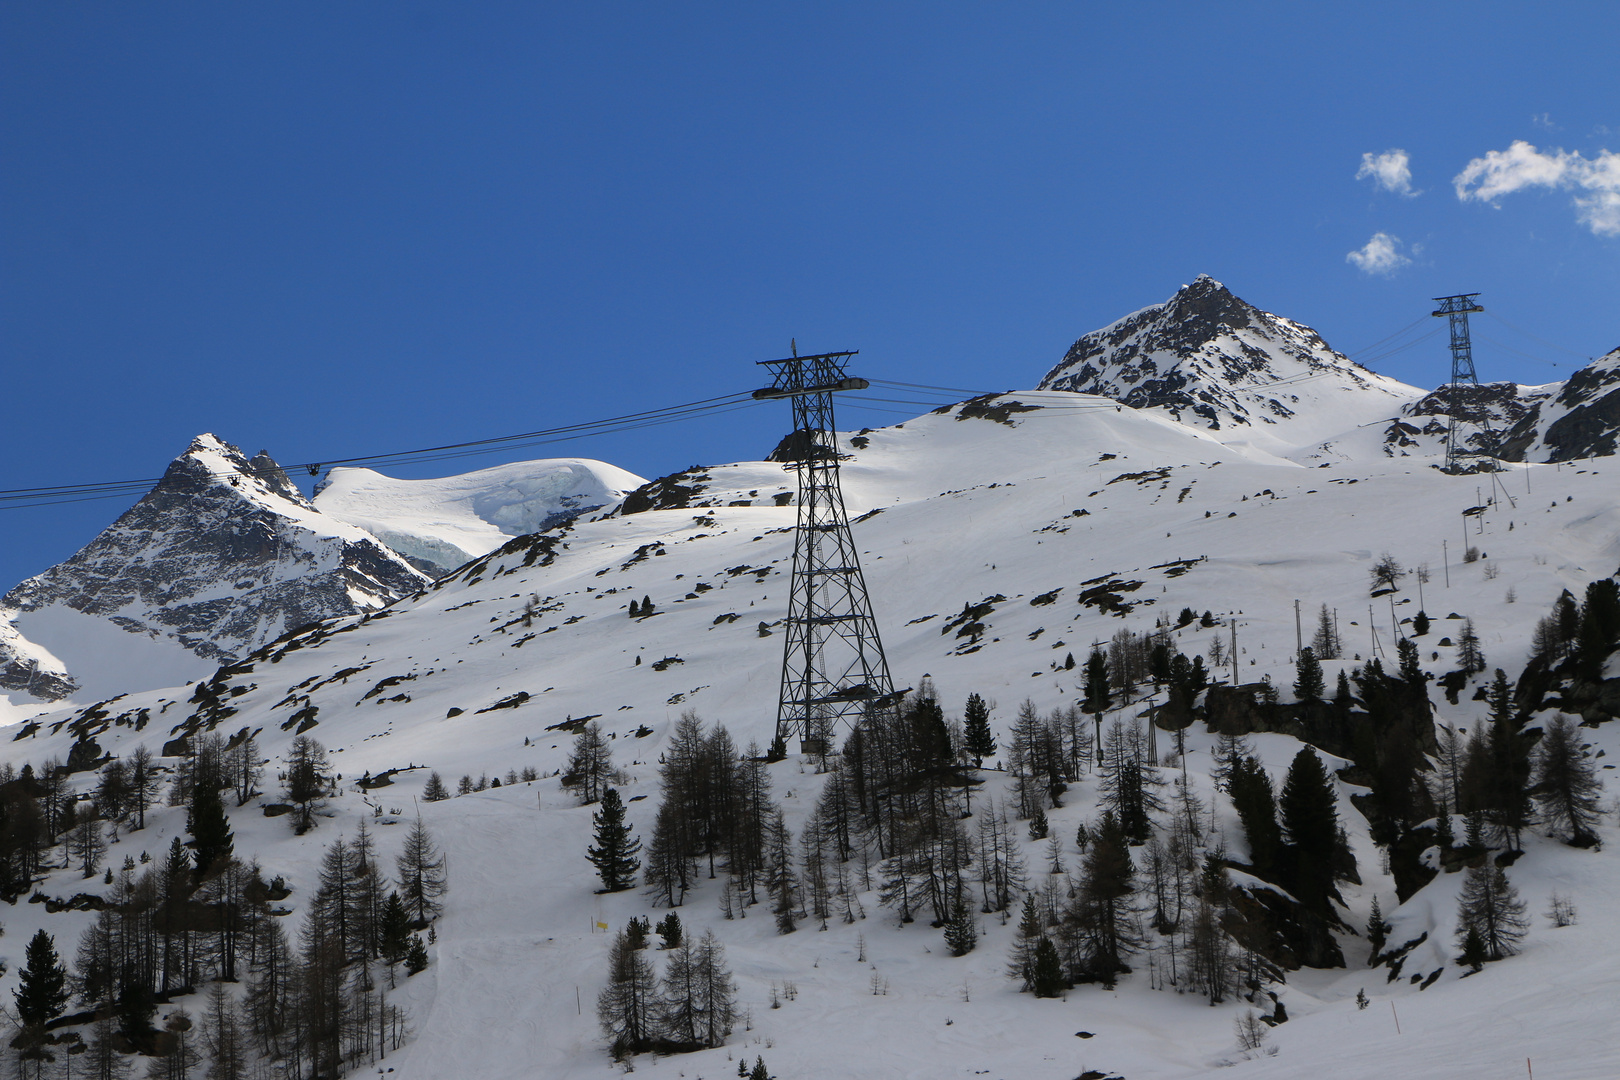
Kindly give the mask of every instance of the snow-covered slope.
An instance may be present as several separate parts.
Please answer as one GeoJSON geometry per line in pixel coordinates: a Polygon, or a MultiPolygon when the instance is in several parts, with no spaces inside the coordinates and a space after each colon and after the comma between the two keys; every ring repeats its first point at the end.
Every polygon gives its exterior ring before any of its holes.
{"type": "Polygon", "coordinates": [[[313,507],[331,518],[362,528],[424,572],[436,577],[496,548],[511,537],[550,528],[572,518],[611,507],[646,480],[604,462],[571,458],[518,462],[439,479],[401,480],[361,468],[334,468],[315,491],[313,507]]]}
{"type": "Polygon", "coordinates": [[[1333,350],[1311,328],[1251,306],[1204,274],[1163,303],[1146,308],[1080,338],[1038,386],[1106,396],[1140,409],[1159,409],[1183,422],[1209,429],[1225,442],[1248,443],[1281,456],[1333,434],[1398,413],[1402,406],[1422,396],[1422,391],[1369,371],[1333,350]]]}
{"type": "MultiPolygon", "coordinates": [[[[573,738],[557,725],[596,716],[609,734],[637,833],[651,836],[658,762],[676,716],[687,707],[729,727],[740,746],[772,736],[795,509],[776,504],[785,473],[772,463],[739,463],[693,475],[681,505],[623,513],[516,539],[392,607],[294,635],[218,674],[211,696],[234,710],[219,731],[254,730],[276,764],[298,727],[326,743],[345,779],[329,820],[301,839],[251,807],[231,811],[239,848],[289,880],[295,916],[312,891],[319,848],[379,806],[384,857],[432,768],[453,779],[534,767],[544,778],[419,807],[451,854],[452,891],[428,971],[402,986],[417,1037],[385,1064],[403,1078],[616,1076],[589,1008],[605,977],[608,939],[593,928],[656,912],[639,892],[600,897],[584,857],[592,815],[557,785],[573,738]],[[367,796],[352,786],[356,777],[410,767],[367,796]],[[658,613],[632,620],[627,604],[646,595],[658,613]]],[[[1407,459],[1315,468],[1225,445],[1212,433],[1086,395],[1046,392],[1002,396],[845,440],[844,487],[891,665],[904,685],[930,675],[953,714],[971,690],[997,702],[991,725],[1004,747],[1011,718],[1026,696],[1043,712],[1077,700],[1081,670],[1065,663],[1123,627],[1144,632],[1185,607],[1236,622],[1239,680],[1292,681],[1296,602],[1338,610],[1348,651],[1363,658],[1419,609],[1417,582],[1370,602],[1367,569],[1383,550],[1429,572],[1423,603],[1438,623],[1421,656],[1431,672],[1455,669],[1456,616],[1474,619],[1489,663],[1516,670],[1550,601],[1620,566],[1620,503],[1606,469],[1533,467],[1534,492],[1472,514],[1476,484],[1407,459]],[[1464,528],[1482,558],[1465,566],[1455,558],[1464,528]],[[983,611],[974,635],[955,619],[968,604],[983,611]]],[[[1201,1076],[1238,1061],[1230,1026],[1243,1005],[1216,1008],[1170,989],[1144,961],[1113,990],[1078,988],[1065,1000],[1035,1001],[1003,975],[1013,927],[985,918],[977,951],[952,959],[925,920],[903,926],[868,892],[865,921],[777,937],[769,917],[724,920],[715,883],[702,882],[680,913],[689,930],[715,929],[727,947],[749,1018],[724,1049],[635,1063],[653,1077],[734,1076],[737,1057],[763,1055],[778,1077],[992,1076],[1068,1080],[1091,1069],[1135,1079],[1201,1076]]],[[[1271,1034],[1279,1056],[1239,1065],[1260,1075],[1509,1075],[1531,1056],[1538,1076],[1614,1076],[1620,1057],[1602,1040],[1618,981],[1603,957],[1620,922],[1603,901],[1620,883],[1616,829],[1603,825],[1604,851],[1582,853],[1536,837],[1513,874],[1536,913],[1554,888],[1571,892],[1586,918],[1556,932],[1538,921],[1526,953],[1466,979],[1450,964],[1457,875],[1442,875],[1402,905],[1342,781],[1338,807],[1360,867],[1361,885],[1344,887],[1347,923],[1360,926],[1378,896],[1401,942],[1429,933],[1405,973],[1436,977],[1426,987],[1364,968],[1365,944],[1341,934],[1348,970],[1294,973],[1278,991],[1292,1019],[1271,1034]],[[1364,987],[1375,1008],[1355,1008],[1364,987]]],[[[63,760],[86,734],[107,754],[161,746],[207,710],[190,686],[36,718],[0,745],[4,761],[63,760]]],[[[1243,842],[1229,803],[1210,784],[1212,736],[1192,732],[1187,772],[1235,854],[1243,842]]],[[[10,970],[35,925],[70,943],[91,916],[20,904],[7,919],[10,970]]],[[[796,757],[771,767],[773,788],[796,835],[823,780],[796,757]]],[[[1072,866],[1075,826],[1093,816],[1099,781],[1087,776],[1049,816],[1072,866]]],[[[160,851],[185,825],[180,809],[157,812],[149,832],[126,834],[112,852],[160,851]]],[[[1471,728],[1486,709],[1466,691],[1453,706],[1435,691],[1440,720],[1471,728]]],[[[1231,630],[1190,625],[1171,632],[1179,649],[1200,654],[1231,630]]],[[[1298,742],[1264,734],[1256,746],[1278,782],[1298,742]]],[[[66,870],[40,885],[51,896],[85,887],[66,870]]],[[[1590,736],[1611,758],[1620,750],[1609,724],[1590,736]]],[[[1039,883],[1045,845],[1029,842],[1026,855],[1039,883]]],[[[991,772],[983,798],[1005,796],[1004,778],[991,772]]]]}
{"type": "Polygon", "coordinates": [[[219,663],[247,653],[291,629],[326,618],[377,608],[421,587],[427,579],[360,529],[320,515],[265,453],[249,460],[238,449],[207,434],[197,437],[146,496],[74,556],[15,587],[0,600],[0,618],[11,625],[0,639],[0,687],[54,699],[78,690],[88,697],[166,685],[201,676],[219,663]]]}

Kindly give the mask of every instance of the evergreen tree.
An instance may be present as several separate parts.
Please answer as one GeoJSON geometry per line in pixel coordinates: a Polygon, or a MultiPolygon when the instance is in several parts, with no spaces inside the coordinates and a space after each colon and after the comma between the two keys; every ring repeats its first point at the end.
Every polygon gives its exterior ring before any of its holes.
{"type": "Polygon", "coordinates": [[[1234,763],[1229,784],[1230,794],[1249,844],[1251,866],[1258,877],[1269,878],[1273,875],[1282,846],[1281,830],[1278,825],[1275,798],[1269,775],[1254,758],[1240,758],[1234,763]]]}
{"type": "Polygon", "coordinates": [[[56,951],[53,938],[40,928],[30,940],[25,951],[25,964],[19,975],[19,985],[13,992],[18,1018],[25,1025],[43,1025],[61,1015],[70,996],[67,986],[67,974],[56,951]]]}
{"type": "Polygon", "coordinates": [[[1429,616],[1423,611],[1419,611],[1413,620],[1413,634],[1417,637],[1422,637],[1427,635],[1431,628],[1431,621],[1429,616]]]}
{"type": "Polygon", "coordinates": [[[1470,675],[1486,670],[1486,662],[1472,618],[1466,618],[1458,637],[1457,658],[1464,673],[1470,675]]]}
{"type": "Polygon", "coordinates": [[[1335,859],[1339,845],[1335,790],[1325,767],[1313,748],[1305,745],[1293,759],[1279,799],[1281,822],[1285,843],[1283,851],[1287,866],[1286,882],[1301,902],[1318,912],[1327,912],[1333,887],[1335,859]]]}
{"type": "Polygon", "coordinates": [[[1019,980],[1023,991],[1034,990],[1036,954],[1038,944],[1044,937],[1044,928],[1034,893],[1026,892],[1007,970],[1009,977],[1019,980]]]}
{"type": "Polygon", "coordinates": [[[1530,822],[1532,806],[1529,790],[1532,770],[1527,743],[1520,733],[1509,683],[1504,672],[1497,668],[1487,697],[1492,720],[1481,738],[1470,741],[1464,776],[1473,808],[1482,811],[1502,842],[1518,850],[1522,831],[1530,822]]]}
{"type": "Polygon", "coordinates": [[[324,805],[330,783],[327,768],[326,750],[319,742],[305,735],[298,735],[293,741],[288,752],[284,788],[285,799],[295,807],[297,812],[289,816],[296,832],[301,835],[315,824],[315,815],[324,805]]]}
{"type": "Polygon", "coordinates": [[[1035,947],[1031,984],[1035,996],[1048,998],[1061,996],[1068,986],[1063,971],[1062,960],[1055,946],[1049,938],[1043,934],[1038,940],[1035,947]]]}
{"type": "Polygon", "coordinates": [[[1312,648],[1308,645],[1299,653],[1296,663],[1296,679],[1293,687],[1296,698],[1303,702],[1313,702],[1321,700],[1324,690],[1324,679],[1321,667],[1312,648]]]}
{"type": "Polygon", "coordinates": [[[1477,935],[1486,960],[1495,961],[1514,954],[1528,929],[1528,921],[1525,916],[1526,906],[1500,866],[1485,865],[1468,869],[1459,897],[1459,914],[1458,937],[1466,951],[1468,934],[1477,935]]]}
{"type": "Polygon", "coordinates": [[[392,980],[394,966],[403,962],[410,948],[411,937],[409,916],[398,892],[391,890],[384,904],[379,927],[379,955],[388,968],[392,980]]]}
{"type": "Polygon", "coordinates": [[[616,892],[631,888],[640,863],[636,856],[641,848],[640,839],[631,839],[630,826],[624,821],[625,813],[622,801],[616,789],[609,787],[601,796],[601,810],[593,815],[596,844],[587,850],[587,858],[595,866],[603,884],[602,892],[616,892]]]}
{"type": "Polygon", "coordinates": [[[1318,625],[1312,640],[1312,648],[1315,656],[1320,660],[1337,659],[1341,653],[1336,627],[1328,607],[1325,603],[1320,606],[1318,625]]]}
{"type": "Polygon", "coordinates": [[[405,967],[408,975],[414,975],[426,969],[429,964],[429,959],[424,942],[420,934],[412,934],[405,959],[405,967]]]}
{"type": "Polygon", "coordinates": [[[1107,658],[1100,648],[1093,648],[1085,663],[1083,691],[1084,697],[1084,710],[1100,720],[1101,715],[1112,706],[1112,694],[1110,686],[1107,658]]]}
{"type": "Polygon", "coordinates": [[[663,949],[667,950],[675,948],[681,944],[684,938],[682,925],[678,915],[671,910],[656,926],[656,931],[660,937],[663,949]]]}
{"type": "Polygon", "coordinates": [[[1546,727],[1538,748],[1535,777],[1535,797],[1545,821],[1551,826],[1566,833],[1570,844],[1580,847],[1591,847],[1596,841],[1595,827],[1600,817],[1599,796],[1603,786],[1582,745],[1578,728],[1573,718],[1559,713],[1546,727]]]}
{"type": "Polygon", "coordinates": [[[1135,870],[1129,853],[1128,836],[1111,811],[1106,811],[1083,861],[1078,889],[1064,916],[1070,939],[1068,966],[1073,981],[1098,981],[1112,987],[1117,973],[1128,970],[1122,957],[1141,945],[1132,930],[1129,904],[1135,870]]]}
{"type": "Polygon", "coordinates": [[[1353,698],[1347,673],[1342,668],[1338,671],[1334,699],[1335,704],[1347,707],[1352,703],[1353,698]]]}
{"type": "Polygon", "coordinates": [[[1379,900],[1375,895],[1367,923],[1365,928],[1368,941],[1372,948],[1371,955],[1374,961],[1382,951],[1387,941],[1387,936],[1392,927],[1383,917],[1379,900]]]}
{"type": "Polygon", "coordinates": [[[193,853],[195,864],[194,877],[200,881],[221,862],[230,858],[234,849],[234,837],[226,816],[219,788],[215,785],[216,777],[200,778],[193,785],[190,806],[188,810],[187,828],[193,839],[193,853]]]}
{"type": "Polygon", "coordinates": [[[970,693],[964,711],[964,734],[966,750],[974,759],[975,766],[981,765],[984,759],[993,756],[996,751],[996,744],[988,723],[989,709],[978,693],[970,693]]]}
{"type": "Polygon", "coordinates": [[[1423,693],[1426,681],[1420,667],[1419,651],[1415,642],[1408,638],[1402,638],[1397,643],[1399,662],[1398,670],[1400,677],[1414,693],[1423,693]]]}
{"type": "Polygon", "coordinates": [[[952,956],[964,956],[976,946],[978,935],[977,923],[969,906],[961,894],[958,894],[954,902],[951,920],[945,925],[944,938],[952,956]]]}
{"type": "Polygon", "coordinates": [[[424,801],[432,802],[448,800],[451,796],[439,773],[431,772],[423,792],[424,801]]]}

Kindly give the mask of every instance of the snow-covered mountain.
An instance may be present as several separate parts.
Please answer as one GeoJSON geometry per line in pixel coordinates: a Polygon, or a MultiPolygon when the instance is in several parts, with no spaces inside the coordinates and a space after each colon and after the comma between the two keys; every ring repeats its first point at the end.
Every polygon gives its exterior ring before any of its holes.
{"type": "MultiPolygon", "coordinates": [[[[383,1064],[402,1080],[446,1077],[618,1077],[590,1007],[607,976],[608,928],[660,912],[642,890],[603,895],[586,859],[594,813],[559,783],[580,723],[595,720],[606,734],[634,833],[650,841],[659,805],[659,769],[683,709],[727,726],[738,748],[769,744],[774,725],[794,537],[793,477],[775,462],[740,462],[681,472],[637,487],[617,506],[519,536],[504,534],[599,498],[590,483],[524,486],[534,472],[403,483],[356,470],[338,475],[305,512],[320,529],[339,511],[426,557],[434,544],[483,555],[429,584],[416,577],[394,602],[279,636],[199,682],[44,711],[0,739],[0,768],[66,760],[69,791],[88,792],[96,765],[135,749],[178,755],[185,735],[254,733],[268,762],[263,796],[229,812],[237,847],[292,890],[279,909],[302,921],[318,885],[322,846],[368,822],[386,866],[416,812],[451,854],[451,890],[426,971],[398,986],[415,1036],[383,1064]],[[331,749],[340,792],[307,836],[286,829],[276,777],[301,733],[331,749]],[[418,802],[430,773],[501,781],[442,802],[418,802]]],[[[1478,501],[1476,479],[1438,473],[1432,434],[1391,451],[1385,419],[1430,402],[1309,344],[1310,331],[1251,309],[1203,278],[1183,313],[1204,327],[1178,336],[1145,315],[1119,339],[1121,362],[1091,365],[1115,397],[1057,388],[982,398],[841,440],[843,487],[891,669],[903,686],[930,679],[953,718],[972,691],[989,699],[998,751],[977,778],[971,826],[1013,795],[1006,750],[1022,701],[1040,717],[1078,702],[1086,653],[1123,631],[1161,633],[1178,652],[1206,658],[1218,681],[1196,707],[1245,728],[1275,790],[1307,731],[1290,702],[1298,620],[1325,608],[1338,625],[1345,655],[1323,663],[1328,684],[1377,655],[1394,671],[1399,637],[1415,639],[1429,688],[1417,745],[1431,748],[1437,724],[1472,732],[1488,722],[1487,675],[1461,673],[1461,629],[1470,619],[1488,664],[1518,675],[1553,603],[1620,567],[1620,497],[1602,467],[1527,466],[1536,495],[1478,501]],[[1368,569],[1387,551],[1413,573],[1373,598],[1368,569]]],[[[722,883],[700,873],[678,914],[690,934],[712,929],[727,949],[745,1016],[724,1048],[633,1061],[643,1076],[722,1077],[762,1055],[777,1076],[937,1076],[1193,1078],[1233,1065],[1254,1076],[1504,1076],[1532,1058],[1537,1075],[1620,1076],[1620,1053],[1607,1037],[1620,913],[1605,901],[1620,885],[1620,829],[1605,809],[1596,850],[1575,850],[1533,828],[1510,871],[1535,920],[1523,954],[1471,974],[1457,962],[1458,849],[1428,845],[1435,821],[1412,823],[1402,855],[1378,841],[1368,775],[1324,726],[1335,805],[1357,871],[1339,882],[1332,942],[1346,966],[1279,971],[1261,995],[1211,1008],[1155,933],[1148,847],[1132,849],[1139,877],[1133,916],[1148,943],[1115,987],[1076,986],[1065,1000],[1035,1000],[1004,973],[1017,922],[981,913],[977,949],[953,958],[925,917],[905,923],[883,903],[876,861],[853,923],[809,921],[783,937],[763,908],[722,907],[722,883]],[[1274,1058],[1234,1047],[1232,1021],[1252,1007],[1267,1012],[1274,1058]],[[1392,960],[1371,968],[1363,928],[1376,899],[1389,921],[1392,960]],[[1557,929],[1539,916],[1557,893],[1574,902],[1581,918],[1557,929]]],[[[1164,780],[1182,776],[1201,809],[1198,860],[1229,861],[1233,888],[1289,904],[1281,889],[1241,869],[1252,855],[1230,795],[1215,784],[1216,727],[1200,722],[1185,731],[1186,756],[1171,758],[1172,732],[1156,732],[1164,780]]],[[[1034,887],[1064,904],[1080,824],[1096,825],[1104,782],[1089,769],[1047,811],[1055,848],[1015,826],[1034,887]]],[[[1551,700],[1526,710],[1527,740],[1566,706],[1589,721],[1581,736],[1604,762],[1620,754],[1620,662],[1612,656],[1582,701],[1551,700]]],[[[95,916],[92,901],[8,908],[0,994],[15,984],[23,943],[43,927],[66,953],[95,916]]],[[[793,837],[802,837],[827,778],[796,754],[764,767],[793,837]]],[[[119,831],[108,861],[164,850],[187,830],[185,808],[153,806],[145,831],[119,831]]],[[[42,899],[107,891],[65,866],[40,874],[42,899]]],[[[1146,717],[1167,699],[1144,681],[1103,719],[1146,717]]],[[[1551,418],[1552,402],[1515,389],[1478,406],[1551,418]]],[[[258,503],[297,505],[248,462],[258,503]]],[[[604,496],[637,480],[592,463],[604,496]]],[[[1574,407],[1610,408],[1596,381],[1574,407]]]]}
{"type": "MultiPolygon", "coordinates": [[[[345,780],[322,825],[302,838],[251,806],[230,812],[238,847],[287,880],[296,919],[315,890],[320,846],[368,819],[386,862],[428,774],[506,777],[530,767],[541,777],[418,807],[451,855],[452,890],[427,972],[400,985],[416,1036],[386,1064],[407,1077],[618,1076],[588,1007],[605,980],[608,939],[595,928],[659,913],[641,891],[598,896],[588,862],[592,812],[558,784],[579,721],[594,717],[608,735],[635,833],[650,838],[658,799],[658,764],[682,709],[726,725],[740,748],[772,737],[795,508],[776,505],[784,473],[772,462],[742,462],[684,477],[685,498],[517,538],[383,611],[340,618],[282,639],[198,685],[40,715],[0,745],[0,758],[18,765],[158,749],[188,730],[255,731],[275,773],[299,731],[325,742],[345,780]],[[646,596],[657,613],[630,618],[628,602],[646,596]]],[[[1409,458],[1310,468],[1223,444],[1214,433],[1088,395],[1047,390],[985,399],[845,440],[844,487],[891,665],[907,684],[929,674],[951,714],[975,691],[996,703],[991,726],[1003,749],[1021,700],[1041,714],[1077,701],[1084,651],[1120,631],[1165,627],[1178,650],[1201,655],[1237,630],[1237,661],[1216,670],[1225,682],[1291,684],[1296,602],[1339,612],[1347,657],[1326,664],[1328,681],[1411,630],[1421,588],[1437,627],[1422,640],[1422,667],[1438,675],[1457,669],[1457,628],[1472,618],[1489,662],[1517,672],[1549,603],[1620,565],[1620,498],[1592,470],[1537,470],[1535,503],[1494,503],[1474,516],[1475,484],[1409,458]],[[1369,602],[1368,567],[1386,549],[1428,578],[1369,602]],[[1460,521],[1482,554],[1466,565],[1453,552],[1460,521]],[[1176,625],[1180,609],[1211,611],[1221,626],[1176,625]]],[[[1197,1077],[1240,1060],[1230,1031],[1245,1002],[1218,1008],[1177,991],[1162,954],[1138,955],[1116,989],[1077,987],[1064,1002],[1023,996],[1003,972],[1016,924],[982,916],[978,949],[953,959],[925,919],[902,925],[873,890],[863,893],[865,919],[778,936],[768,915],[726,920],[717,883],[702,878],[679,912],[691,933],[712,928],[725,944],[748,1017],[723,1049],[634,1062],[645,1076],[724,1076],[761,1054],[779,1077],[932,1075],[1197,1077]]],[[[1602,900],[1620,883],[1620,833],[1605,819],[1602,852],[1577,851],[1533,834],[1512,875],[1535,913],[1564,890],[1584,912],[1577,926],[1533,929],[1524,955],[1466,977],[1452,946],[1459,875],[1442,873],[1402,902],[1361,811],[1365,789],[1343,778],[1334,787],[1360,881],[1342,884],[1344,924],[1359,928],[1377,897],[1405,949],[1402,974],[1367,967],[1364,940],[1338,931],[1347,968],[1295,972],[1272,986],[1290,1019],[1270,1033],[1279,1054],[1242,1065],[1255,1075],[1346,1077],[1404,1068],[1424,1077],[1479,1076],[1500,1061],[1570,1062],[1569,1075],[1613,1075],[1620,1059],[1606,1040],[1568,1041],[1604,1029],[1616,979],[1603,956],[1620,921],[1602,900]],[[1360,989],[1378,1008],[1356,1009],[1360,989]]],[[[1241,825],[1211,777],[1215,736],[1199,724],[1187,733],[1187,776],[1231,858],[1247,858],[1241,825]]],[[[6,917],[11,971],[35,926],[70,944],[94,914],[20,904],[6,917]]],[[[824,780],[797,756],[769,767],[773,791],[798,837],[824,780]]],[[[1047,814],[1071,869],[1077,825],[1094,818],[1101,781],[1089,773],[1047,814]]],[[[111,852],[160,851],[185,829],[183,808],[153,809],[147,832],[126,833],[111,852]]],[[[1486,716],[1474,682],[1450,699],[1432,683],[1437,722],[1471,729],[1486,716]]],[[[1286,733],[1253,736],[1275,786],[1300,742],[1286,733]]],[[[95,886],[64,868],[38,885],[57,897],[95,886]]],[[[973,806],[1009,797],[1007,776],[991,768],[973,806]]],[[[1037,886],[1047,879],[1045,842],[1025,843],[1037,886]]],[[[1608,723],[1588,736],[1612,757],[1620,748],[1608,723]]],[[[1126,704],[1115,715],[1133,716],[1163,695],[1126,704]]]]}
{"type": "Polygon", "coordinates": [[[401,480],[362,468],[334,468],[316,489],[313,507],[331,518],[362,528],[424,572],[437,577],[500,546],[514,536],[540,531],[616,504],[646,480],[604,462],[570,458],[518,462],[439,479],[401,480]]]}
{"type": "Polygon", "coordinates": [[[1158,409],[1179,420],[1215,432],[1224,441],[1249,444],[1281,456],[1361,424],[1396,415],[1403,406],[1423,396],[1421,390],[1376,374],[1334,351],[1311,328],[1251,306],[1209,276],[1201,275],[1164,303],[1148,307],[1081,337],[1039,384],[1039,388],[1102,395],[1138,409],[1158,409]]]}
{"type": "Polygon", "coordinates": [[[1569,380],[1535,389],[1543,391],[1504,434],[1501,453],[1506,459],[1557,462],[1615,455],[1620,447],[1620,347],[1576,372],[1569,380]]]}
{"type": "Polygon", "coordinates": [[[334,617],[376,609],[420,588],[428,579],[362,530],[318,513],[266,453],[249,460],[239,449],[205,433],[169,466],[158,485],[74,556],[15,587],[1,599],[0,686],[50,700],[76,691],[101,696],[200,677],[219,664],[246,654],[292,629],[334,617]]]}

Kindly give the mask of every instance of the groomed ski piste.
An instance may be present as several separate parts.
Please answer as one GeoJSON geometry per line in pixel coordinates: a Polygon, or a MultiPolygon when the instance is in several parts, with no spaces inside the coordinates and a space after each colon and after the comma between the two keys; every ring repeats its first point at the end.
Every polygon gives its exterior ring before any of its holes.
{"type": "MultiPolygon", "coordinates": [[[[1258,1052],[1239,1050],[1233,1021],[1255,1005],[1151,988],[1144,955],[1113,990],[1081,985],[1061,999],[1034,999],[1005,974],[1016,922],[981,915],[978,948],[954,959],[925,918],[904,926],[868,892],[863,920],[779,935],[764,905],[728,922],[719,910],[719,881],[703,881],[678,912],[690,934],[712,929],[724,945],[747,1018],[719,1050],[614,1062],[593,1014],[613,933],[633,917],[662,915],[641,889],[605,896],[587,859],[592,811],[558,783],[573,737],[554,726],[594,716],[608,734],[635,834],[651,838],[660,754],[683,709],[727,726],[740,748],[772,738],[795,509],[773,498],[793,481],[780,465],[753,461],[687,475],[688,506],[609,516],[511,542],[386,610],[299,633],[222,672],[231,714],[217,730],[257,729],[267,765],[263,798],[229,811],[238,853],[287,878],[290,933],[314,887],[322,848],[367,819],[387,866],[417,813],[449,856],[450,890],[425,972],[403,981],[393,1000],[408,1010],[414,1038],[376,1067],[402,1078],[647,1076],[720,1080],[761,1055],[775,1077],[1179,1078],[1211,1075],[1481,1077],[1620,1077],[1612,1008],[1620,996],[1614,784],[1608,784],[1599,850],[1574,850],[1532,828],[1511,873],[1534,921],[1521,953],[1468,975],[1453,941],[1460,874],[1442,874],[1402,905],[1348,785],[1337,781],[1339,811],[1362,881],[1342,884],[1345,923],[1360,928],[1377,896],[1400,944],[1428,932],[1396,980],[1367,965],[1366,939],[1340,934],[1346,969],[1292,971],[1274,990],[1289,1013],[1258,1052]],[[293,736],[288,717],[310,706],[343,792],[302,838],[257,806],[279,800],[275,772],[293,736]],[[431,769],[449,782],[527,767],[542,778],[427,803],[419,797],[431,769]],[[1555,890],[1578,906],[1577,924],[1555,929],[1542,914],[1555,890]],[[355,780],[391,770],[393,784],[362,793],[355,780]],[[646,596],[656,614],[630,618],[629,604],[646,596]]],[[[1425,671],[1455,670],[1453,614],[1474,620],[1488,664],[1518,676],[1536,624],[1563,588],[1575,594],[1620,567],[1620,508],[1610,459],[1515,469],[1500,478],[1443,476],[1423,457],[1298,463],[1096,397],[1052,391],[1014,394],[845,438],[844,491],[892,670],[903,687],[930,676],[949,715],[974,691],[997,705],[990,720],[1000,746],[1026,697],[1043,712],[1078,701],[1084,655],[1123,627],[1143,632],[1187,606],[1224,624],[1175,631],[1180,650],[1199,655],[1236,619],[1239,681],[1292,685],[1296,599],[1310,621],[1322,603],[1338,612],[1346,652],[1364,660],[1377,643],[1393,657],[1395,625],[1420,610],[1415,574],[1393,596],[1369,599],[1369,566],[1383,553],[1428,572],[1422,604],[1436,625],[1420,643],[1425,671]],[[1083,583],[1119,582],[1124,615],[1079,603],[1083,583]],[[989,603],[977,641],[946,626],[965,606],[989,603]]],[[[192,686],[107,701],[100,749],[126,757],[141,742],[156,754],[194,707],[192,686]]],[[[23,902],[0,912],[9,992],[34,929],[46,927],[67,959],[92,915],[23,902]]],[[[84,701],[32,715],[0,744],[0,761],[66,759],[84,701]]],[[[1245,856],[1242,828],[1209,779],[1214,739],[1199,723],[1187,732],[1187,770],[1234,858],[1245,856]]],[[[796,836],[822,785],[808,758],[769,765],[772,790],[796,836]]],[[[110,846],[107,863],[164,851],[186,829],[184,808],[162,808],[110,846]]],[[[1047,816],[1073,870],[1076,826],[1096,818],[1097,778],[1088,775],[1047,816]]],[[[1300,743],[1280,734],[1251,737],[1277,788],[1300,743]]],[[[1435,689],[1436,722],[1472,728],[1486,711],[1473,689],[1452,705],[1435,689]]],[[[49,897],[105,888],[63,868],[37,885],[49,897]]],[[[988,761],[974,807],[1005,797],[1010,781],[988,761]]],[[[1581,731],[1607,763],[1620,749],[1610,725],[1581,731]]],[[[1044,879],[1045,842],[1024,846],[1033,886],[1044,879]]],[[[1323,663],[1331,682],[1352,659],[1323,663]]]]}

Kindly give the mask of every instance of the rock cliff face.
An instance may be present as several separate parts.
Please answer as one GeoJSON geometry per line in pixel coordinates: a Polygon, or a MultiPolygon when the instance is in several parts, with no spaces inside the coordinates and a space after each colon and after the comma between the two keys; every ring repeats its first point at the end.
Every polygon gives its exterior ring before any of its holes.
{"type": "Polygon", "coordinates": [[[1502,457],[1515,461],[1561,462],[1580,458],[1615,455],[1620,445],[1620,347],[1575,373],[1568,381],[1544,388],[1550,392],[1508,430],[1502,440],[1502,457]]]}
{"type": "Polygon", "coordinates": [[[249,460],[241,451],[211,435],[202,435],[173,463],[151,491],[76,555],[13,588],[0,602],[7,632],[0,634],[0,686],[50,700],[70,694],[84,682],[69,634],[45,644],[30,640],[32,626],[88,626],[70,613],[104,621],[145,642],[172,645],[212,664],[234,660],[291,629],[322,619],[378,608],[421,588],[429,579],[362,530],[319,514],[266,453],[249,460]]]}
{"type": "Polygon", "coordinates": [[[1392,415],[1422,392],[1378,375],[1334,351],[1311,328],[1253,307],[1207,276],[1201,276],[1164,303],[1144,309],[1080,338],[1042,381],[1039,388],[1102,395],[1135,408],[1162,408],[1181,422],[1229,435],[1234,428],[1259,431],[1271,445],[1302,446],[1374,417],[1392,415]]]}

